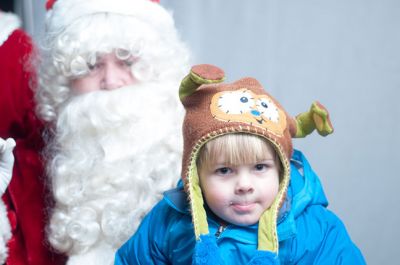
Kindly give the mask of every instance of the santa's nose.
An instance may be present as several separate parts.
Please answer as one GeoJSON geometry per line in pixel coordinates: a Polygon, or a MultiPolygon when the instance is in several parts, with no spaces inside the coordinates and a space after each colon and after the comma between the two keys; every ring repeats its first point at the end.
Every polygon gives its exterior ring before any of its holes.
{"type": "Polygon", "coordinates": [[[106,90],[110,90],[117,89],[125,85],[125,79],[124,75],[127,75],[122,70],[117,67],[111,65],[107,65],[106,67],[105,65],[103,72],[103,76],[101,84],[101,89],[106,90]]]}

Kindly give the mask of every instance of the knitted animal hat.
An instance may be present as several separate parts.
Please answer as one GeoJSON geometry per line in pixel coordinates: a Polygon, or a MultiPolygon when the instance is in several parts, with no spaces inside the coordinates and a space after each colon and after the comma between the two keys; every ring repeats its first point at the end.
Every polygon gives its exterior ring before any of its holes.
{"type": "Polygon", "coordinates": [[[46,18],[46,30],[50,32],[60,32],[76,20],[82,17],[98,13],[111,13],[123,15],[132,16],[145,23],[161,29],[172,26],[173,22],[172,18],[164,8],[156,3],[160,1],[144,0],[47,0],[46,7],[47,11],[46,18]]]}
{"type": "Polygon", "coordinates": [[[278,253],[277,222],[278,212],[285,198],[290,175],[290,160],[292,153],[292,137],[304,137],[316,129],[320,135],[325,136],[333,132],[333,128],[330,121],[328,111],[318,102],[313,103],[309,111],[301,114],[294,118],[290,117],[279,103],[265,91],[258,81],[252,78],[244,78],[230,84],[221,83],[224,79],[224,71],[212,65],[197,65],[192,68],[190,74],[183,79],[180,89],[180,98],[186,110],[186,114],[183,126],[184,148],[182,171],[182,178],[185,184],[185,188],[189,198],[196,239],[209,233],[206,213],[197,170],[196,163],[200,149],[207,142],[219,136],[235,133],[246,133],[260,136],[271,143],[278,154],[283,166],[283,175],[281,179],[278,194],[271,207],[264,212],[259,220],[258,243],[258,249],[278,253]]]}

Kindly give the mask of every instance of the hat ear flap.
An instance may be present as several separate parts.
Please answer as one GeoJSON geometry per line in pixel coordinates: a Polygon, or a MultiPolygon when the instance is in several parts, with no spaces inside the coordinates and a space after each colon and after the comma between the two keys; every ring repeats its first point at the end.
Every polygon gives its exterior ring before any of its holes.
{"type": "Polygon", "coordinates": [[[321,136],[325,136],[332,133],[334,129],[331,123],[328,110],[320,103],[316,101],[312,103],[309,111],[300,114],[296,116],[292,123],[293,127],[290,131],[293,138],[301,138],[305,137],[311,133],[316,129],[321,136]]]}
{"type": "Polygon", "coordinates": [[[198,87],[204,84],[210,84],[219,83],[223,82],[225,78],[223,70],[215,66],[207,64],[195,65],[197,66],[192,67],[190,73],[182,80],[179,91],[179,97],[182,102],[186,97],[191,95],[196,91],[198,87]]]}

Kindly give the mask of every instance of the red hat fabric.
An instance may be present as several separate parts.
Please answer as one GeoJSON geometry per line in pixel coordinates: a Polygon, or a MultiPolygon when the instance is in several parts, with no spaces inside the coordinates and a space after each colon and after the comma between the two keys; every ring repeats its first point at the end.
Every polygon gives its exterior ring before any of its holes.
{"type": "Polygon", "coordinates": [[[54,32],[59,32],[66,27],[72,24],[73,22],[82,17],[99,13],[111,13],[135,17],[135,18],[148,24],[154,24],[155,27],[162,29],[170,26],[174,23],[172,18],[162,6],[157,3],[160,1],[146,0],[64,0],[48,0],[46,3],[47,14],[46,15],[46,23],[47,31],[54,32]]]}
{"type": "MultiPolygon", "coordinates": [[[[45,7],[46,7],[46,10],[48,10],[52,9],[53,6],[56,1],[57,0],[47,0],[45,7]]],[[[160,1],[158,0],[150,0],[151,2],[160,3],[160,1]]]]}

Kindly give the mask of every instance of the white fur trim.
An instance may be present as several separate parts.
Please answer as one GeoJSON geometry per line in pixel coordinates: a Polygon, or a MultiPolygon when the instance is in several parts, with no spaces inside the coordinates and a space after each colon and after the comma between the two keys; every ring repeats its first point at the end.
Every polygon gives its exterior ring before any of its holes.
{"type": "Polygon", "coordinates": [[[8,255],[7,243],[8,241],[11,237],[11,229],[7,216],[6,208],[2,200],[0,198],[0,264],[6,263],[5,262],[5,261],[8,255]]]}
{"type": "MultiPolygon", "coordinates": [[[[47,12],[47,30],[51,32],[60,32],[70,25],[79,18],[100,13],[111,13],[132,16],[145,23],[161,29],[161,30],[166,27],[169,28],[173,25],[173,20],[166,10],[158,4],[149,0],[74,0],[57,0],[52,9],[47,12]]],[[[117,27],[120,25],[114,25],[117,27]]]]}
{"type": "Polygon", "coordinates": [[[14,31],[18,28],[20,27],[21,23],[19,18],[15,15],[11,13],[6,13],[0,12],[0,46],[5,42],[12,33],[14,31]]]}

